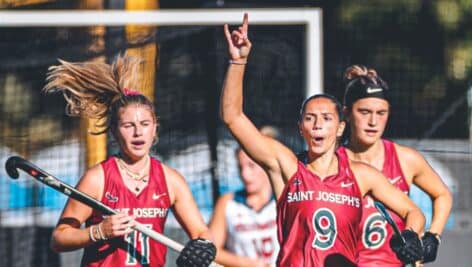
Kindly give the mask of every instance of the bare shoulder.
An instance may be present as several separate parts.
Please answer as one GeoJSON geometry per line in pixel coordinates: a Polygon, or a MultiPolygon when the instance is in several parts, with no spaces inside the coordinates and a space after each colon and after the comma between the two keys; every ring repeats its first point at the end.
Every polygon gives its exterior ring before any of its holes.
{"type": "Polygon", "coordinates": [[[397,152],[401,167],[409,184],[413,183],[418,184],[414,180],[418,181],[417,178],[425,175],[429,177],[436,176],[438,177],[424,156],[419,152],[411,147],[403,146],[396,144],[397,152]]]}
{"type": "Polygon", "coordinates": [[[168,189],[171,202],[173,204],[175,203],[176,199],[186,196],[187,192],[190,192],[190,190],[187,183],[184,178],[178,171],[171,167],[166,165],[167,164],[162,163],[162,166],[164,174],[166,184],[168,189]],[[181,192],[180,193],[178,197],[177,192],[181,192]]]}
{"type": "Polygon", "coordinates": [[[102,165],[99,163],[100,164],[96,164],[88,169],[85,174],[88,174],[89,173],[93,175],[96,175],[101,173],[101,174],[105,173],[103,171],[102,165]]]}
{"type": "Polygon", "coordinates": [[[277,148],[277,149],[282,152],[282,153],[286,158],[291,160],[293,161],[297,161],[297,157],[295,153],[287,146],[280,141],[278,140],[272,139],[268,137],[265,137],[272,141],[277,148]]]}
{"type": "Polygon", "coordinates": [[[220,208],[225,208],[227,206],[228,202],[234,198],[234,193],[232,192],[228,193],[226,193],[220,196],[217,201],[215,207],[215,208],[222,207],[220,208]]]}
{"type": "MultiPolygon", "coordinates": [[[[298,167],[298,159],[296,154],[288,147],[279,141],[271,138],[270,137],[266,137],[270,143],[273,148],[275,155],[277,155],[276,160],[272,162],[273,164],[267,171],[272,174],[279,173],[282,175],[284,181],[281,182],[286,183],[290,177],[295,173],[298,167]]],[[[271,175],[272,178],[275,175],[271,175]]]]}
{"type": "Polygon", "coordinates": [[[374,173],[379,173],[379,171],[370,165],[366,163],[349,159],[349,164],[351,169],[357,177],[364,176],[367,174],[374,173]]]}
{"type": "Polygon", "coordinates": [[[102,167],[100,164],[96,164],[87,170],[86,171],[81,179],[81,183],[90,183],[95,184],[99,182],[99,179],[96,179],[101,177],[103,180],[104,174],[104,172],[102,167]]]}
{"type": "Polygon", "coordinates": [[[101,164],[96,164],[87,170],[82,177],[79,182],[77,188],[81,191],[93,196],[98,199],[100,199],[104,186],[105,175],[101,164]]]}
{"type": "MultiPolygon", "coordinates": [[[[267,136],[263,136],[264,140],[266,140],[267,144],[271,149],[269,150],[273,151],[273,154],[276,155],[271,162],[267,162],[266,164],[269,170],[274,171],[280,172],[281,167],[283,169],[287,163],[291,163],[296,165],[297,157],[293,151],[280,141],[267,136]]],[[[263,166],[265,164],[259,163],[263,166]]]]}
{"type": "Polygon", "coordinates": [[[424,158],[418,151],[410,147],[402,145],[395,143],[394,145],[397,152],[399,158],[408,162],[423,160],[424,158]]]}
{"type": "MultiPolygon", "coordinates": [[[[366,163],[358,161],[349,160],[351,169],[354,174],[357,183],[361,191],[362,195],[364,195],[369,192],[377,181],[382,180],[383,175],[380,171],[366,163]]],[[[386,182],[386,177],[385,180],[386,182]]]]}
{"type": "Polygon", "coordinates": [[[229,192],[227,193],[226,193],[220,196],[219,199],[219,200],[221,199],[222,201],[226,201],[230,200],[234,198],[234,192],[229,192]]]}
{"type": "Polygon", "coordinates": [[[165,176],[167,180],[171,179],[170,180],[178,182],[185,182],[184,177],[175,169],[163,163],[161,163],[164,173],[165,176]]]}

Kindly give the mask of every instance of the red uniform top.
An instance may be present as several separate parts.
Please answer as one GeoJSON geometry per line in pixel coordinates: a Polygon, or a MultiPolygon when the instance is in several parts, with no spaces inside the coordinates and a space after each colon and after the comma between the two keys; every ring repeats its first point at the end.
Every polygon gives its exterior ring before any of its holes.
{"type": "MultiPolygon", "coordinates": [[[[363,198],[363,213],[360,228],[362,235],[358,242],[359,256],[359,266],[367,266],[372,267],[376,266],[397,267],[404,265],[396,256],[390,247],[389,242],[394,233],[392,228],[380,214],[375,207],[373,199],[370,197],[363,198]]],[[[390,182],[406,194],[409,192],[409,187],[401,168],[395,148],[394,143],[383,139],[384,149],[384,163],[382,169],[382,173],[388,178],[390,182]]],[[[393,211],[389,210],[390,215],[401,230],[405,229],[405,224],[402,218],[393,211]]],[[[345,153],[344,148],[341,149],[345,153]]]]}
{"type": "Polygon", "coordinates": [[[278,237],[281,248],[277,261],[277,266],[296,266],[305,267],[318,266],[340,267],[355,266],[357,259],[357,251],[358,227],[361,217],[361,194],[354,176],[348,165],[347,157],[338,155],[338,173],[322,180],[316,175],[308,170],[304,164],[299,161],[297,171],[287,183],[279,200],[277,209],[278,237]]]}
{"type": "MultiPolygon", "coordinates": [[[[105,178],[104,193],[101,202],[110,207],[116,210],[128,212],[129,215],[134,215],[137,221],[151,228],[155,231],[160,233],[164,233],[164,226],[170,205],[170,200],[164,175],[161,163],[151,157],[151,162],[148,185],[137,195],[126,187],[119,172],[115,157],[111,157],[101,164],[105,174],[105,178]]],[[[81,265],[89,267],[146,266],[164,266],[166,254],[166,247],[158,242],[151,239],[137,231],[134,231],[122,237],[118,237],[105,241],[100,241],[85,248],[81,265]]],[[[86,225],[96,224],[102,221],[102,213],[94,210],[91,218],[87,220],[86,225]]]]}

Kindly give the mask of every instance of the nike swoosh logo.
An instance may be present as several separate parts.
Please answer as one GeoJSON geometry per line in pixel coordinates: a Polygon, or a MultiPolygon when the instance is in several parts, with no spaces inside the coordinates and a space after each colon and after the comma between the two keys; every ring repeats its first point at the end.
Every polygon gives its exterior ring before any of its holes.
{"type": "Polygon", "coordinates": [[[157,200],[163,196],[167,195],[167,193],[157,194],[153,193],[152,198],[153,200],[157,200]]]}
{"type": "Polygon", "coordinates": [[[390,180],[389,180],[391,184],[395,184],[403,177],[400,176],[396,176],[398,177],[393,178],[390,180]]]}
{"type": "Polygon", "coordinates": [[[366,91],[366,92],[370,94],[380,92],[384,89],[380,88],[374,88],[368,87],[366,91]]]}
{"type": "Polygon", "coordinates": [[[347,182],[349,183],[341,182],[341,187],[344,188],[349,187],[353,185],[353,182],[347,182]]]}

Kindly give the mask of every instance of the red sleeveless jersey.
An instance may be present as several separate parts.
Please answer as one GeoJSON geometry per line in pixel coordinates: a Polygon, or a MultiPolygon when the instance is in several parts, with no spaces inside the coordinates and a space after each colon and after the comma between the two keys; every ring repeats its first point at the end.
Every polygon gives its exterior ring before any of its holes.
{"type": "MultiPolygon", "coordinates": [[[[378,266],[393,267],[403,266],[403,264],[396,256],[390,247],[389,242],[394,233],[392,228],[379,213],[375,207],[373,199],[367,196],[363,200],[363,214],[360,226],[361,237],[358,242],[359,256],[359,266],[374,267],[378,266]]],[[[387,177],[390,182],[406,194],[409,194],[409,187],[407,182],[401,169],[400,163],[393,142],[386,140],[382,140],[384,147],[384,163],[382,169],[382,173],[387,177]]],[[[406,227],[403,219],[394,212],[390,210],[388,211],[401,231],[406,227]]],[[[344,153],[344,148],[342,148],[344,153]]]]}
{"type": "MultiPolygon", "coordinates": [[[[130,215],[134,215],[137,221],[159,233],[164,233],[164,226],[170,206],[170,200],[164,174],[161,163],[151,157],[151,164],[148,185],[137,195],[126,187],[119,172],[115,157],[111,157],[101,164],[105,174],[105,182],[103,196],[101,202],[114,209],[120,211],[125,211],[130,215]]],[[[166,254],[166,247],[158,242],[151,239],[137,231],[134,231],[122,237],[115,238],[105,241],[100,241],[85,248],[81,266],[93,267],[142,266],[164,266],[166,254]]],[[[96,224],[102,221],[102,213],[98,211],[94,211],[91,218],[87,219],[86,226],[96,224]]]]}
{"type": "Polygon", "coordinates": [[[361,217],[361,194],[355,178],[348,164],[347,157],[338,155],[338,173],[322,180],[316,175],[308,170],[302,162],[298,162],[298,170],[287,183],[279,200],[277,209],[278,237],[281,248],[277,261],[277,266],[297,266],[304,267],[319,266],[340,267],[355,266],[357,259],[357,249],[358,227],[361,217]]]}

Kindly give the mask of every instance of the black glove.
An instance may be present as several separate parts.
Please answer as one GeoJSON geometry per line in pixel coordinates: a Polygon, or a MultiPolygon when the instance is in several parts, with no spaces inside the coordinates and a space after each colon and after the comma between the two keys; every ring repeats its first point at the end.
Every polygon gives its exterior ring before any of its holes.
{"type": "Polygon", "coordinates": [[[397,258],[406,264],[415,262],[422,259],[423,253],[423,249],[421,241],[417,233],[411,230],[404,230],[400,235],[396,234],[391,238],[390,242],[390,246],[396,254],[397,258]],[[403,244],[402,237],[405,241],[403,244]]]}
{"type": "Polygon", "coordinates": [[[181,252],[179,256],[176,261],[177,267],[205,267],[209,266],[214,259],[216,254],[216,248],[212,242],[201,238],[197,238],[199,239],[194,239],[189,241],[181,252]]]}
{"type": "Polygon", "coordinates": [[[423,257],[423,263],[432,262],[436,259],[439,245],[440,243],[440,239],[439,235],[431,233],[432,232],[426,232],[422,238],[424,252],[423,257]]]}

